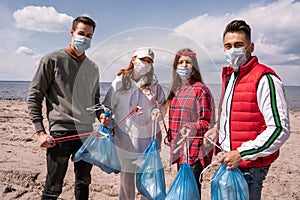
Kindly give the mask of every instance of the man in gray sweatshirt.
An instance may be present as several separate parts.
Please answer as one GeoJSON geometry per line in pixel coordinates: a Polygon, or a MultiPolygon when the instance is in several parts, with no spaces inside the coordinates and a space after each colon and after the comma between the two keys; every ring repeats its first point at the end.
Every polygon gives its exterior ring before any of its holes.
{"type": "MultiPolygon", "coordinates": [[[[57,138],[72,136],[93,130],[92,124],[95,122],[95,117],[99,118],[100,113],[89,113],[86,108],[99,103],[100,92],[99,89],[99,73],[97,65],[85,55],[85,50],[90,47],[96,24],[91,18],[81,16],[74,19],[70,32],[72,40],[71,44],[66,48],[55,51],[44,56],[41,60],[38,68],[32,80],[28,96],[28,102],[29,116],[34,125],[40,147],[47,148],[47,174],[45,187],[42,195],[42,199],[57,199],[61,193],[64,179],[67,169],[70,156],[76,152],[83,143],[80,139],[57,143],[50,143],[57,138]],[[44,98],[46,102],[47,117],[49,124],[49,133],[46,133],[43,122],[42,108],[44,98]]],[[[74,162],[75,182],[75,196],[77,200],[87,200],[89,195],[89,186],[91,182],[91,177],[90,172],[93,166],[85,161],[74,162]]]]}

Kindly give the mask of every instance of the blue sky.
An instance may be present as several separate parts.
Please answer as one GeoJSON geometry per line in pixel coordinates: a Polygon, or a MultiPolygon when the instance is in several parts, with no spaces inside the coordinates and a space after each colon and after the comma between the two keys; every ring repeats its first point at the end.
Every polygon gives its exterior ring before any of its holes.
{"type": "Polygon", "coordinates": [[[220,1],[188,0],[184,1],[166,0],[154,0],[150,1],[138,0],[117,0],[95,1],[89,0],[83,1],[51,0],[0,0],[0,32],[2,48],[0,48],[0,80],[31,80],[40,59],[45,54],[54,50],[66,47],[72,41],[69,32],[73,18],[82,15],[88,15],[96,21],[97,25],[91,48],[86,52],[99,66],[102,81],[112,81],[118,70],[127,66],[134,49],[141,46],[149,46],[155,50],[155,70],[159,80],[167,83],[170,79],[170,71],[174,54],[180,48],[189,47],[196,51],[202,74],[207,83],[219,83],[221,67],[226,64],[224,60],[222,45],[222,33],[227,23],[234,19],[245,19],[252,28],[252,40],[255,45],[255,50],[253,55],[257,55],[261,63],[265,64],[273,68],[281,77],[285,85],[300,85],[299,75],[300,71],[300,1],[282,0],[274,1],[268,0],[240,1],[236,0],[220,1]]]}

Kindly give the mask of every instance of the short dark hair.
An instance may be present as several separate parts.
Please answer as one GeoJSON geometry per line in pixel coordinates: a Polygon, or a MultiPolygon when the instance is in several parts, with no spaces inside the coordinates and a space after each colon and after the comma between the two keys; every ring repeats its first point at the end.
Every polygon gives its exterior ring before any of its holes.
{"type": "Polygon", "coordinates": [[[84,16],[80,16],[76,18],[73,21],[72,26],[72,30],[74,30],[75,31],[77,27],[77,26],[80,22],[93,27],[93,31],[95,30],[96,26],[96,25],[95,21],[88,17],[84,16]]]}
{"type": "Polygon", "coordinates": [[[227,25],[223,34],[223,40],[224,38],[226,34],[226,33],[231,32],[231,33],[236,32],[243,31],[245,34],[246,38],[250,41],[251,41],[251,29],[250,27],[245,21],[241,20],[234,20],[232,21],[227,25]]]}

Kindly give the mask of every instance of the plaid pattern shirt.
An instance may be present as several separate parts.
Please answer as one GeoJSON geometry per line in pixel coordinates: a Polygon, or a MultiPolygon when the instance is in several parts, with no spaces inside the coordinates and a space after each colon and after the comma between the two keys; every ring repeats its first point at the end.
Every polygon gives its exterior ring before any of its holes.
{"type": "Polygon", "coordinates": [[[190,128],[191,132],[190,137],[199,136],[203,136],[206,131],[214,124],[214,107],[215,109],[213,96],[207,86],[200,82],[195,82],[191,81],[186,85],[182,85],[174,92],[175,96],[173,98],[170,102],[169,117],[169,128],[171,132],[171,158],[170,162],[173,164],[179,162],[179,163],[186,162],[192,165],[199,160],[204,167],[211,162],[212,152],[207,155],[203,155],[201,146],[204,139],[200,138],[189,139],[188,159],[186,161],[186,157],[184,154],[184,144],[176,155],[172,152],[178,147],[177,143],[180,138],[180,130],[182,127],[186,127],[190,128]]]}

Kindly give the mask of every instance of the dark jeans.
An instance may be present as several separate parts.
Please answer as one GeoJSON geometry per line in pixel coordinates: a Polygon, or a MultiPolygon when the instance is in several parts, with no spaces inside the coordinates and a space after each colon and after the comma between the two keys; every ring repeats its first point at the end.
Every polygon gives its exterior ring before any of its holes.
{"type": "MultiPolygon", "coordinates": [[[[65,175],[67,170],[70,157],[73,154],[79,149],[83,142],[79,139],[65,142],[57,143],[55,147],[47,149],[47,173],[45,187],[42,196],[42,200],[56,200],[62,191],[63,183],[65,175]]],[[[89,194],[89,186],[91,182],[91,177],[90,173],[93,165],[83,161],[79,161],[74,163],[75,183],[75,196],[76,200],[88,200],[89,194]]],[[[77,134],[77,132],[51,132],[51,134],[54,138],[77,134]]]]}
{"type": "MultiPolygon", "coordinates": [[[[203,169],[203,167],[199,160],[197,162],[192,165],[190,165],[193,173],[196,180],[197,185],[200,197],[201,197],[201,185],[199,181],[199,178],[203,169]]],[[[177,166],[177,170],[179,171],[181,164],[180,166],[178,162],[177,166]]],[[[202,176],[200,180],[202,183],[202,176]]]]}
{"type": "Polygon", "coordinates": [[[261,193],[263,185],[263,181],[264,181],[270,167],[270,164],[269,166],[258,168],[248,168],[244,169],[240,168],[240,169],[246,180],[248,184],[249,192],[249,200],[260,200],[261,198],[261,193]]]}

